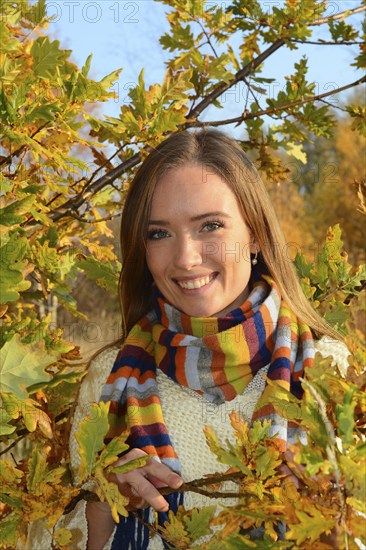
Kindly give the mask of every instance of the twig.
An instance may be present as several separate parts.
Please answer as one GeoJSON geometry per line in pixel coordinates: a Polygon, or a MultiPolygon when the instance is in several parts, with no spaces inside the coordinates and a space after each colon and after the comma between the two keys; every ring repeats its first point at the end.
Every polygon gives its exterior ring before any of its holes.
{"type": "Polygon", "coordinates": [[[337,109],[343,112],[347,112],[345,113],[349,112],[345,109],[336,105],[334,105],[331,103],[323,99],[318,100],[332,108],[337,109]]]}
{"type": "Polygon", "coordinates": [[[93,219],[91,220],[85,219],[85,218],[74,213],[70,213],[70,217],[71,217],[83,223],[87,223],[92,224],[99,223],[111,220],[116,218],[120,216],[120,212],[117,213],[97,220],[93,219]]]}
{"type": "Polygon", "coordinates": [[[339,42],[331,41],[310,41],[304,40],[290,39],[290,42],[303,44],[316,45],[363,45],[363,42],[353,41],[343,41],[339,42]]]}
{"type": "Polygon", "coordinates": [[[202,32],[203,32],[207,39],[207,43],[211,48],[215,57],[218,58],[218,55],[211,41],[211,37],[210,36],[207,32],[202,23],[198,17],[195,17],[194,20],[195,21],[198,23],[201,28],[202,32]]]}
{"type": "MultiPolygon", "coordinates": [[[[24,428],[20,430],[16,433],[20,436],[7,447],[0,452],[0,456],[1,456],[8,452],[30,433],[26,428],[24,428]]],[[[55,417],[54,422],[57,423],[62,420],[63,420],[68,417],[70,412],[72,409],[70,408],[65,410],[61,413],[55,417]]]]}
{"type": "MultiPolygon", "coordinates": [[[[243,472],[232,472],[229,474],[225,473],[197,479],[198,480],[193,480],[185,484],[187,488],[195,487],[195,488],[209,484],[221,483],[225,481],[231,481],[236,479],[240,479],[244,476],[243,472]]],[[[159,490],[162,491],[168,488],[163,488],[159,490]]],[[[169,490],[172,492],[176,492],[176,490],[169,490]]]]}
{"type": "MultiPolygon", "coordinates": [[[[323,298],[322,297],[322,301],[328,301],[330,297],[339,291],[342,291],[343,287],[349,284],[353,280],[357,278],[356,274],[355,276],[351,278],[352,279],[343,285],[339,286],[331,291],[325,294],[323,298]]],[[[357,287],[359,290],[358,294],[363,291],[366,287],[366,280],[362,280],[358,286],[357,287]]],[[[348,294],[344,301],[342,302],[346,304],[346,305],[350,302],[351,298],[356,296],[353,294],[348,294]]]]}
{"type": "Polygon", "coordinates": [[[115,158],[123,149],[126,145],[130,144],[126,142],[121,146],[100,166],[94,171],[86,182],[85,187],[87,187],[92,181],[98,172],[101,170],[115,158]]]}
{"type": "MultiPolygon", "coordinates": [[[[262,108],[260,104],[251,87],[251,85],[245,77],[244,76],[243,80],[246,85],[247,85],[249,93],[250,93],[259,109],[261,110],[262,108]]],[[[248,95],[247,98],[248,100],[248,95]]],[[[244,111],[246,108],[245,106],[245,108],[244,111]]],[[[247,104],[246,105],[247,107],[247,104]]]]}

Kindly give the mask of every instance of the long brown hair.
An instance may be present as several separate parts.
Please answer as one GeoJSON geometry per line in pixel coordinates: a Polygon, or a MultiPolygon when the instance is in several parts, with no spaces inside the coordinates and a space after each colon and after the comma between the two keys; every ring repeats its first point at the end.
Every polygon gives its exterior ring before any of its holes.
{"type": "Polygon", "coordinates": [[[278,285],[283,298],[290,305],[293,312],[312,329],[316,336],[324,334],[337,339],[341,339],[340,335],[313,309],[302,291],[293,263],[286,255],[286,242],[264,184],[255,168],[238,144],[221,132],[216,130],[208,129],[190,133],[186,131],[174,134],[158,145],[155,150],[148,155],[138,170],[128,192],[124,206],[121,225],[121,245],[123,266],[119,282],[119,294],[122,316],[122,342],[132,327],[150,308],[152,278],[146,263],[146,238],[153,194],[159,178],[169,170],[186,165],[200,165],[220,176],[229,186],[236,196],[246,222],[259,247],[261,259],[278,285]]]}

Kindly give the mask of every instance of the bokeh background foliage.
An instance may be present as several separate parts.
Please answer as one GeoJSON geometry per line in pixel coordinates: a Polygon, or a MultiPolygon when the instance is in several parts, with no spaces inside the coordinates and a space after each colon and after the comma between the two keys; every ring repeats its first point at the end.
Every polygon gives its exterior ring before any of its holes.
{"type": "MultiPolygon", "coordinates": [[[[307,80],[308,60],[300,56],[279,93],[265,95],[271,80],[260,75],[263,67],[280,48],[296,50],[300,43],[310,43],[314,29],[324,28],[321,41],[352,50],[354,70],[365,68],[364,25],[359,23],[365,9],[363,2],[349,10],[326,18],[326,0],[288,0],[268,13],[259,0],[237,1],[223,5],[191,0],[165,0],[170,31],[160,38],[161,47],[172,53],[163,82],[146,87],[142,71],[118,117],[100,116],[101,105],[114,95],[111,89],[120,69],[98,81],[90,79],[91,55],[80,69],[72,60],[72,53],[47,34],[47,8],[45,0],[1,2],[0,91],[1,146],[0,157],[0,259],[1,493],[0,548],[14,548],[17,540],[24,540],[29,522],[44,521],[54,548],[73,548],[76,534],[56,522],[82,498],[93,498],[82,483],[94,479],[99,499],[107,498],[114,512],[124,513],[125,502],[105,479],[117,454],[126,448],[122,440],[103,447],[107,409],[95,404],[79,430],[78,439],[82,461],[77,473],[70,467],[68,443],[73,408],[91,351],[120,336],[116,295],[121,258],[116,236],[126,190],[137,167],[148,151],[173,131],[210,126],[230,129],[234,123],[242,128],[240,142],[264,177],[288,239],[288,258],[296,263],[306,295],[334,327],[342,333],[351,352],[347,373],[320,359],[305,385],[305,399],[299,405],[283,394],[284,415],[304,421],[310,431],[309,444],[288,457],[280,457],[265,425],[248,428],[239,418],[231,417],[237,445],[226,448],[208,429],[207,438],[210,447],[230,469],[229,475],[240,487],[241,502],[213,519],[213,508],[183,512],[163,533],[173,547],[188,548],[216,523],[224,526],[204,548],[258,548],[242,530],[265,522],[267,547],[282,548],[274,527],[278,519],[286,519],[289,529],[288,537],[296,548],[327,548],[323,533],[334,532],[340,548],[354,548],[364,535],[364,479],[359,474],[365,466],[364,401],[364,296],[365,274],[362,223],[365,213],[365,110],[361,77],[338,89],[317,95],[315,83],[307,80]],[[247,88],[246,100],[234,118],[221,117],[223,95],[240,81],[247,88]],[[275,468],[284,459],[300,482],[300,488],[285,483],[275,468]],[[328,97],[342,91],[344,100],[334,109],[328,97]],[[241,35],[240,48],[232,48],[230,38],[241,35]]],[[[221,477],[185,485],[185,490],[220,492],[221,477]]]]}

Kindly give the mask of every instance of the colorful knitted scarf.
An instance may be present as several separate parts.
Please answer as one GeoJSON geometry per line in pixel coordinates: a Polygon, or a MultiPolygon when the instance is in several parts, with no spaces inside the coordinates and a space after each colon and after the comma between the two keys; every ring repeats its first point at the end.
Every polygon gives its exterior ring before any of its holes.
{"type": "MultiPolygon", "coordinates": [[[[129,433],[128,442],[130,447],[139,448],[155,456],[174,471],[180,472],[179,458],[174,450],[163,417],[156,375],[157,367],[176,383],[189,388],[204,396],[210,402],[218,404],[231,400],[242,393],[261,367],[269,365],[267,376],[269,380],[280,381],[281,386],[299,398],[303,395],[300,380],[306,367],[312,366],[314,359],[314,348],[312,335],[309,327],[298,319],[281,297],[278,287],[269,275],[260,273],[258,268],[252,272],[251,285],[252,290],[244,304],[222,317],[196,318],[184,314],[167,302],[158,290],[154,289],[154,308],[133,327],[118,354],[111,372],[103,389],[101,401],[111,401],[109,439],[127,429],[129,433]]],[[[254,411],[252,420],[271,418],[271,433],[276,434],[279,447],[285,450],[291,427],[281,416],[271,401],[276,394],[276,389],[267,383],[254,411]]],[[[114,540],[112,549],[147,548],[148,536],[136,531],[136,518],[130,514],[129,519],[121,518],[114,540]],[[141,539],[137,545],[136,537],[141,539]]],[[[170,496],[169,503],[174,512],[180,501],[176,494],[170,496]]],[[[163,523],[169,517],[163,512],[159,517],[159,523],[163,523]]],[[[143,516],[148,519],[148,510],[143,516]]]]}

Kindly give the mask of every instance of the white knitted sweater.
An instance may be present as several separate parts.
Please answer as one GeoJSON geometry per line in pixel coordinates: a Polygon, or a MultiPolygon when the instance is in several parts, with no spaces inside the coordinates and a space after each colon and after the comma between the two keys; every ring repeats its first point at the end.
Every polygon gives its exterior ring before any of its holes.
{"type": "MultiPolygon", "coordinates": [[[[164,419],[174,447],[180,459],[182,468],[181,475],[185,481],[201,478],[204,474],[224,471],[228,468],[217,461],[215,456],[209,451],[204,434],[204,426],[209,425],[221,441],[232,438],[232,431],[228,414],[234,410],[240,412],[244,419],[250,420],[256,403],[264,388],[265,382],[263,375],[267,372],[268,366],[262,368],[247,387],[244,393],[233,400],[219,405],[214,405],[192,391],[176,384],[160,371],[158,370],[157,378],[164,419]]],[[[118,349],[109,348],[98,355],[91,363],[87,374],[82,383],[70,438],[70,454],[72,466],[76,469],[80,460],[74,435],[79,423],[87,414],[91,404],[99,401],[102,388],[112,368],[118,349]]],[[[72,513],[62,519],[57,526],[69,529],[76,533],[71,546],[72,550],[86,549],[87,529],[85,514],[85,501],[80,501],[72,513]]],[[[324,357],[332,355],[341,369],[346,371],[348,351],[343,344],[324,338],[314,344],[316,348],[324,357]]],[[[30,526],[26,546],[27,550],[44,550],[51,547],[49,535],[41,522],[36,522],[30,526]]],[[[186,509],[205,506],[213,503],[211,499],[194,493],[185,494],[184,504],[186,509]]],[[[155,537],[150,540],[149,550],[161,550],[163,546],[160,538],[155,537]]],[[[104,548],[109,550],[113,536],[104,548]]]]}

